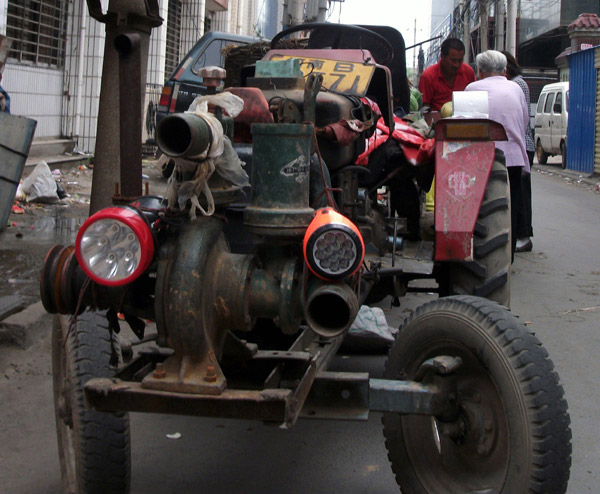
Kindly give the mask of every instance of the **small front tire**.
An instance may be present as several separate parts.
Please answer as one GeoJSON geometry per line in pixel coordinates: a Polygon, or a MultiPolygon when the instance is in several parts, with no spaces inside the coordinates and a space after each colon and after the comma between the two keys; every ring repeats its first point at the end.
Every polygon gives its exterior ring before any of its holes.
{"type": "Polygon", "coordinates": [[[384,378],[396,380],[413,380],[424,361],[437,356],[446,355],[461,358],[462,364],[453,375],[443,379],[453,379],[458,415],[453,421],[426,416],[387,413],[383,415],[384,436],[393,471],[403,494],[562,494],[566,492],[571,460],[571,439],[570,422],[563,390],[548,354],[536,337],[530,332],[505,308],[491,301],[475,297],[459,296],[439,299],[420,307],[401,327],[386,364],[384,378]]]}

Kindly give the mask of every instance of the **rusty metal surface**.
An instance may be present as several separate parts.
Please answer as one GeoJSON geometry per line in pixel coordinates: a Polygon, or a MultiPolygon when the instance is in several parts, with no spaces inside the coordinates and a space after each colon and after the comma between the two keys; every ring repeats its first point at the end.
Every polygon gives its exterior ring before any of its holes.
{"type": "Polygon", "coordinates": [[[495,146],[493,141],[472,142],[468,141],[441,141],[436,143],[435,226],[436,244],[435,261],[460,260],[473,260],[473,232],[495,156],[495,146]]]}
{"type": "Polygon", "coordinates": [[[271,389],[263,391],[231,390],[227,389],[219,396],[197,394],[181,393],[144,389],[140,383],[119,381],[103,378],[90,379],[84,388],[86,399],[89,405],[100,411],[114,411],[118,410],[212,417],[250,419],[285,423],[292,419],[292,409],[293,391],[286,389],[271,389]]]}
{"type": "Polygon", "coordinates": [[[171,239],[168,247],[161,251],[161,261],[165,261],[165,269],[160,269],[157,274],[157,289],[161,288],[161,292],[157,292],[155,303],[157,307],[156,313],[160,315],[161,332],[164,332],[171,346],[179,356],[190,355],[199,362],[212,349],[218,359],[225,337],[225,328],[218,328],[215,322],[216,313],[212,309],[214,293],[214,271],[218,265],[217,259],[229,250],[222,234],[222,222],[212,217],[204,217],[183,227],[178,237],[171,239]],[[163,259],[163,255],[170,257],[163,259]]]}
{"type": "Polygon", "coordinates": [[[398,381],[378,379],[369,379],[369,407],[371,411],[390,412],[402,414],[416,414],[439,415],[446,411],[446,400],[442,399],[441,392],[438,387],[431,385],[425,385],[411,381],[398,381]]]}
{"type": "Polygon", "coordinates": [[[100,411],[130,411],[271,421],[280,423],[286,428],[292,426],[298,418],[306,418],[356,420],[367,420],[370,411],[410,414],[440,415],[445,411],[446,403],[439,389],[432,385],[428,386],[409,381],[394,381],[378,379],[370,379],[367,373],[351,373],[323,372],[316,375],[314,361],[308,368],[298,387],[294,390],[286,389],[246,390],[226,389],[219,395],[184,393],[146,389],[138,382],[125,382],[114,379],[94,378],[85,385],[85,396],[89,405],[100,411]]]}
{"type": "Polygon", "coordinates": [[[142,388],[183,393],[193,393],[213,395],[220,395],[226,387],[226,380],[213,352],[209,351],[207,355],[200,361],[195,361],[188,355],[183,356],[173,355],[166,359],[164,363],[157,363],[153,373],[146,376],[142,382],[142,388]]]}
{"type": "Polygon", "coordinates": [[[121,184],[120,197],[114,198],[118,202],[139,197],[142,193],[142,147],[141,143],[142,125],[140,116],[142,106],[140,89],[141,83],[141,58],[140,35],[136,33],[119,34],[115,39],[115,47],[119,55],[119,101],[120,123],[120,178],[121,184]]]}
{"type": "Polygon", "coordinates": [[[299,372],[285,372],[279,382],[283,387],[258,390],[248,389],[218,389],[219,384],[223,382],[218,365],[208,362],[206,366],[193,368],[194,373],[180,378],[175,374],[177,361],[173,354],[164,363],[158,362],[152,372],[148,365],[152,359],[163,359],[164,355],[148,355],[136,360],[127,373],[121,373],[120,376],[139,377],[142,372],[148,372],[142,383],[117,379],[92,379],[85,386],[85,392],[89,405],[99,410],[118,410],[249,419],[280,422],[283,428],[291,427],[297,419],[315,379],[317,356],[312,357],[304,352],[269,351],[256,353],[255,360],[271,360],[275,365],[291,363],[293,369],[299,366],[299,372]],[[212,375],[216,376],[214,381],[207,379],[212,375]],[[211,374],[211,367],[217,373],[211,374]]]}
{"type": "Polygon", "coordinates": [[[355,420],[368,420],[369,412],[369,373],[325,372],[319,372],[316,377],[301,414],[301,418],[307,418],[355,420]]]}

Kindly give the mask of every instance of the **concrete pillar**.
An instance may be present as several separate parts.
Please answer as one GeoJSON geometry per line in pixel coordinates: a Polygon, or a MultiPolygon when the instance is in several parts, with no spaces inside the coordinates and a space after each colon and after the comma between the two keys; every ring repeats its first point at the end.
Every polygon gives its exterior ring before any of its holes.
{"type": "Polygon", "coordinates": [[[504,0],[497,0],[496,6],[495,21],[495,29],[496,33],[495,42],[495,49],[498,51],[504,51],[504,14],[505,16],[504,0]]]}
{"type": "Polygon", "coordinates": [[[479,3],[480,13],[480,51],[483,52],[489,50],[488,39],[488,5],[486,1],[482,1],[479,3]]]}
{"type": "Polygon", "coordinates": [[[517,0],[507,0],[507,16],[506,37],[506,41],[505,46],[507,51],[513,55],[516,55],[516,49],[517,43],[516,34],[517,4],[517,0]]]}

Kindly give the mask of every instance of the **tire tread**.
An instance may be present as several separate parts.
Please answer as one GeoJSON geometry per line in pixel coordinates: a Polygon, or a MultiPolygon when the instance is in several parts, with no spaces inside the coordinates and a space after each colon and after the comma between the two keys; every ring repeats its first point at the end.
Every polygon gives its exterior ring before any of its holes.
{"type": "MultiPolygon", "coordinates": [[[[398,378],[401,373],[397,368],[400,341],[406,328],[416,320],[434,311],[458,311],[472,317],[480,323],[502,349],[505,356],[510,362],[525,401],[530,428],[531,457],[531,472],[528,484],[523,486],[523,494],[564,494],[567,488],[571,459],[571,440],[570,419],[562,385],[547,352],[533,332],[523,326],[507,309],[492,301],[466,295],[444,298],[430,302],[420,307],[406,319],[399,331],[396,342],[390,350],[383,375],[387,378],[398,378]]],[[[417,482],[401,477],[396,452],[400,415],[384,414],[382,418],[386,446],[394,474],[404,494],[426,494],[417,482]]],[[[501,494],[521,494],[508,491],[501,494]]]]}

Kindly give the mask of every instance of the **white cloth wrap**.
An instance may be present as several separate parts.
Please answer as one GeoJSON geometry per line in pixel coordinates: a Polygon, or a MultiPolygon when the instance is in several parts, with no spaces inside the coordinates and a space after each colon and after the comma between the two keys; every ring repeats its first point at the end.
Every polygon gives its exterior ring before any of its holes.
{"type": "Polygon", "coordinates": [[[232,93],[226,92],[213,95],[206,95],[195,98],[186,113],[191,113],[202,119],[209,127],[212,134],[212,141],[205,150],[195,156],[183,158],[177,157],[173,158],[175,163],[174,171],[168,181],[167,196],[169,207],[177,207],[183,211],[188,200],[191,201],[190,217],[195,220],[197,209],[205,216],[211,216],[215,210],[214,199],[207,181],[216,170],[218,174],[238,187],[243,187],[249,184],[248,176],[243,169],[244,164],[237,155],[228,137],[224,135],[223,128],[216,116],[208,111],[208,104],[221,107],[234,119],[243,109],[244,103],[242,99],[232,93]],[[193,173],[193,179],[181,183],[177,182],[177,171],[193,173]],[[200,198],[203,194],[206,198],[207,210],[200,203],[200,198]]]}

